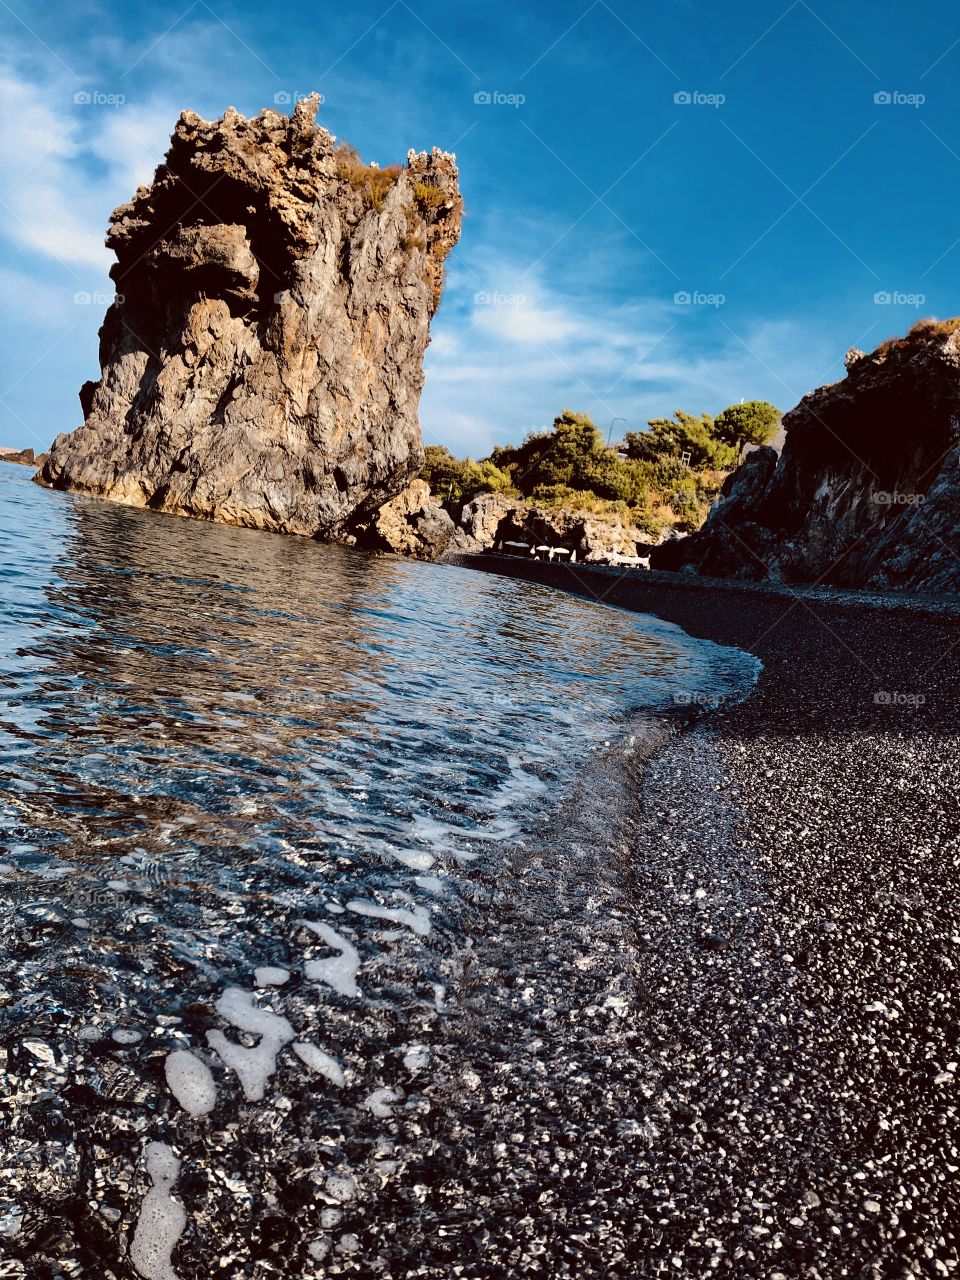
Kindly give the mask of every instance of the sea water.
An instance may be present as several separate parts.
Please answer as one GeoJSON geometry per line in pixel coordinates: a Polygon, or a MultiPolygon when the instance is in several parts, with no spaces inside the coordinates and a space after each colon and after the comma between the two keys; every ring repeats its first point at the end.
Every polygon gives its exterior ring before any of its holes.
{"type": "MultiPolygon", "coordinates": [[[[640,726],[681,707],[744,696],[758,672],[748,655],[691,638],[672,624],[504,578],[135,510],[34,487],[28,469],[0,466],[0,896],[4,917],[0,995],[9,1111],[0,1227],[11,1256],[131,1257],[141,1275],[177,1275],[171,1255],[189,1217],[196,1267],[226,1256],[225,1274],[272,1253],[319,1267],[330,1248],[350,1256],[355,1235],[336,1231],[363,1181],[357,1144],[376,1161],[377,1186],[401,1164],[382,1136],[430,1075],[477,947],[498,945],[497,895],[525,893],[523,875],[558,808],[603,753],[629,751],[640,726]],[[245,1225],[231,1245],[213,1185],[257,1222],[276,1219],[277,1240],[255,1241],[245,1225]],[[314,1189],[287,1203],[288,1162],[314,1189]],[[201,1174],[209,1183],[203,1212],[189,1180],[201,1174]]],[[[572,854],[550,875],[577,878],[572,854]]]]}

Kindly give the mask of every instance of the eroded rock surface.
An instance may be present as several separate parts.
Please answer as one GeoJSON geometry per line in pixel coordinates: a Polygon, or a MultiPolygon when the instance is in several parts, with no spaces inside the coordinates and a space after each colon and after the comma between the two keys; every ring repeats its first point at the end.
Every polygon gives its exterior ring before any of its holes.
{"type": "Polygon", "coordinates": [[[300,102],[290,118],[268,109],[248,120],[231,108],[215,123],[184,111],[153,182],[113,213],[107,243],[118,256],[112,274],[118,292],[100,331],[101,379],[80,391],[85,421],[76,431],[58,437],[37,479],[46,486],[95,493],[122,503],[308,536],[340,537],[372,516],[418,474],[423,457],[417,410],[423,380],[422,359],[442,287],[443,259],[459,238],[462,205],[453,155],[408,152],[407,166],[381,170],[367,165],[314,122],[318,98],[300,102]]]}
{"type": "Polygon", "coordinates": [[[412,481],[404,491],[381,508],[370,525],[358,531],[358,544],[369,549],[391,551],[420,559],[435,560],[446,551],[454,534],[455,528],[452,518],[431,496],[428,483],[420,478],[412,481]]]}
{"type": "Polygon", "coordinates": [[[787,438],[779,460],[772,449],[757,449],[725,483],[721,497],[699,533],[667,543],[652,553],[653,568],[691,570],[712,576],[858,587],[935,591],[960,589],[960,320],[918,323],[904,339],[883,344],[868,356],[854,348],[846,355],[846,378],[808,394],[783,420],[787,438]]]}
{"type": "Polygon", "coordinates": [[[555,511],[531,505],[520,499],[493,493],[479,495],[463,507],[452,543],[452,550],[469,553],[493,549],[508,541],[563,548],[583,561],[606,561],[611,555],[646,556],[651,546],[642,531],[614,516],[599,516],[563,510],[555,511]]]}

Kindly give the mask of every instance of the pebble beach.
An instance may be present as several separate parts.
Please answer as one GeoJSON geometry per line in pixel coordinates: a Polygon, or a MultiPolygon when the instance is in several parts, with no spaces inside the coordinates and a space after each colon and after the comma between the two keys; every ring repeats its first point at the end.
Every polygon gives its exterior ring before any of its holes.
{"type": "Polygon", "coordinates": [[[497,557],[472,557],[459,563],[528,579],[678,623],[692,634],[744,648],[765,664],[756,689],[745,701],[696,715],[710,691],[691,691],[690,723],[637,765],[637,802],[629,848],[616,873],[634,957],[631,1017],[634,1066],[621,1077],[621,1125],[635,1121],[633,1142],[584,1170],[583,1194],[606,1224],[606,1246],[595,1244],[565,1274],[803,1277],[810,1279],[954,1275],[958,1261],[958,964],[960,787],[956,693],[960,611],[954,602],[733,586],[677,575],[566,568],[497,557]],[[614,1162],[624,1183],[610,1185],[614,1162]]]}

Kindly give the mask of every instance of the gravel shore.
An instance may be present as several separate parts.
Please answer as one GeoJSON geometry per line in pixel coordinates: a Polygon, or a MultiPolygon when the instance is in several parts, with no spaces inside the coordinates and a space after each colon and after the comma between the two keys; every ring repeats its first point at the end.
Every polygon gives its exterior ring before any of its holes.
{"type": "MultiPolygon", "coordinates": [[[[745,703],[710,712],[648,759],[640,774],[640,810],[619,875],[636,960],[631,1067],[619,1049],[622,1148],[583,1168],[583,1196],[595,1206],[594,1230],[547,1246],[554,1274],[805,1277],[949,1276],[958,1270],[960,1135],[958,1117],[960,885],[960,718],[956,701],[960,610],[955,603],[729,587],[665,574],[624,574],[487,557],[463,557],[459,564],[522,577],[677,622],[693,634],[747,649],[765,663],[757,689],[745,703]],[[620,1169],[620,1192],[609,1181],[614,1166],[620,1169]]],[[[599,1114],[611,1105],[602,1068],[594,1065],[599,1114]]],[[[582,1137],[576,1110],[570,1116],[571,1143],[582,1137]]]]}

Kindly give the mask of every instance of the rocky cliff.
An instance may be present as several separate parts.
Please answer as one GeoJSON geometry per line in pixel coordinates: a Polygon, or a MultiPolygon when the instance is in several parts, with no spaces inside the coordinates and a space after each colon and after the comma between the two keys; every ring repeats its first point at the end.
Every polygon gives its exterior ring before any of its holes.
{"type": "Polygon", "coordinates": [[[441,296],[444,257],[459,239],[462,205],[453,155],[409,152],[406,167],[369,167],[314,122],[318,98],[301,101],[290,118],[267,109],[251,120],[230,109],[215,123],[184,111],[154,181],[113,213],[106,243],[118,256],[111,273],[117,292],[100,332],[101,379],[81,390],[84,425],[57,438],[37,478],[40,484],[101,495],[119,502],[272,530],[336,538],[369,521],[416,476],[424,460],[417,414],[430,322],[441,296]]]}
{"type": "Polygon", "coordinates": [[[786,438],[779,460],[773,449],[757,449],[726,482],[720,499],[699,533],[663,545],[652,554],[652,568],[686,569],[714,576],[885,589],[960,590],[960,319],[945,322],[921,321],[905,338],[884,343],[869,355],[854,349],[847,354],[845,379],[808,394],[784,419],[786,438]]]}

